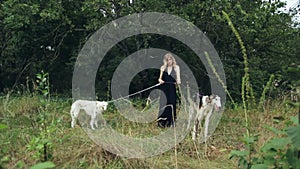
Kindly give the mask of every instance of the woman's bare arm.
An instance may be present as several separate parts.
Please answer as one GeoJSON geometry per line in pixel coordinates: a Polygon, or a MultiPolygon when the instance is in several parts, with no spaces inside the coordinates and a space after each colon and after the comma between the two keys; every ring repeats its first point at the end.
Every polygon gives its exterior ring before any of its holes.
{"type": "Polygon", "coordinates": [[[180,69],[178,65],[175,67],[176,75],[176,80],[177,84],[181,84],[180,71],[180,69]]]}
{"type": "Polygon", "coordinates": [[[162,80],[163,70],[164,72],[164,66],[161,66],[160,71],[160,75],[158,80],[160,84],[161,82],[161,84],[165,82],[162,80]]]}

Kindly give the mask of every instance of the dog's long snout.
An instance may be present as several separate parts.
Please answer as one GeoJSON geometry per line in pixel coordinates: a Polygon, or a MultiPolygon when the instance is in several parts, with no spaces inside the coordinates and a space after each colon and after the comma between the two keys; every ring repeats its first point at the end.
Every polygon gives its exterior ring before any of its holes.
{"type": "Polygon", "coordinates": [[[221,107],[216,105],[215,108],[216,111],[218,112],[221,108],[221,107]]]}

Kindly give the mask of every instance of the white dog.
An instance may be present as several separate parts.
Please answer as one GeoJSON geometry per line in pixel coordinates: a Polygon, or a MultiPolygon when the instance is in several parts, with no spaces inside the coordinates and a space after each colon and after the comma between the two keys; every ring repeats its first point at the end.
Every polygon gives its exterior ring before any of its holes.
{"type": "Polygon", "coordinates": [[[205,143],[208,137],[208,130],[210,118],[213,112],[213,110],[218,111],[221,107],[221,98],[217,95],[212,95],[210,96],[203,96],[200,101],[200,107],[198,111],[197,109],[196,120],[192,134],[192,139],[195,140],[196,140],[197,132],[199,124],[201,127],[201,123],[204,118],[205,118],[204,131],[204,141],[205,143]]]}
{"type": "Polygon", "coordinates": [[[76,120],[80,111],[80,110],[84,110],[87,114],[91,116],[90,125],[92,130],[93,129],[94,131],[94,125],[97,129],[98,127],[98,123],[97,125],[96,117],[97,115],[102,113],[103,111],[107,109],[108,102],[104,101],[95,101],[81,100],[77,100],[72,104],[70,112],[72,120],[71,125],[72,129],[75,126],[76,122],[76,120]]]}

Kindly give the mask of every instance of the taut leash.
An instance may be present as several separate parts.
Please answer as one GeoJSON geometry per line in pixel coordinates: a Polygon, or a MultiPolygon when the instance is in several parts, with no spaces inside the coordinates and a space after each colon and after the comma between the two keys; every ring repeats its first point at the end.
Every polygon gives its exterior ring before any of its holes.
{"type": "Polygon", "coordinates": [[[120,98],[109,101],[108,102],[108,103],[117,101],[123,99],[130,97],[135,95],[146,91],[151,89],[160,85],[160,83],[159,83],[155,85],[154,85],[139,91],[129,95],[121,97],[120,98]]]}

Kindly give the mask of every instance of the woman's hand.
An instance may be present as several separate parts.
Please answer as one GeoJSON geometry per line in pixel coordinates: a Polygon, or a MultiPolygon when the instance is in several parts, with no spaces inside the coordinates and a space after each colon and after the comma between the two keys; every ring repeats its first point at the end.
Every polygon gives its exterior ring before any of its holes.
{"type": "Polygon", "coordinates": [[[165,82],[161,79],[158,79],[158,81],[161,85],[162,84],[165,82]]]}

